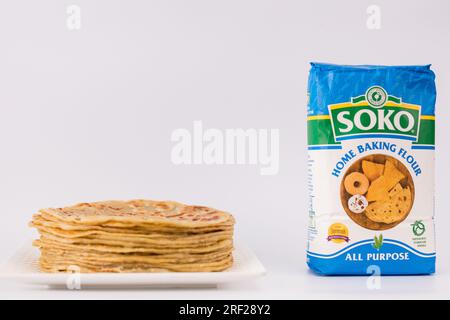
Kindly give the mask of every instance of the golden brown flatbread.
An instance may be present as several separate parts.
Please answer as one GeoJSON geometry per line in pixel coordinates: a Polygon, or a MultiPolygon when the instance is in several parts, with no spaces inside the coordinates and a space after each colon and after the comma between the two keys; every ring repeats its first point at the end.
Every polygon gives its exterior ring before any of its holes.
{"type": "Polygon", "coordinates": [[[113,227],[127,228],[135,226],[148,227],[154,226],[187,227],[191,228],[206,227],[227,223],[234,223],[233,217],[229,213],[202,206],[190,206],[171,201],[133,200],[129,201],[108,201],[88,203],[81,203],[73,206],[60,208],[53,208],[41,210],[48,217],[56,219],[64,222],[85,225],[99,225],[113,227]]]}
{"type": "Polygon", "coordinates": [[[232,265],[234,217],[226,212],[203,206],[191,206],[169,201],[132,200],[130,201],[107,201],[81,204],[62,208],[40,210],[38,214],[33,215],[30,225],[38,230],[41,238],[33,242],[41,251],[40,264],[42,272],[67,272],[74,265],[84,272],[167,272],[171,271],[198,272],[212,272],[224,270],[232,265]]]}

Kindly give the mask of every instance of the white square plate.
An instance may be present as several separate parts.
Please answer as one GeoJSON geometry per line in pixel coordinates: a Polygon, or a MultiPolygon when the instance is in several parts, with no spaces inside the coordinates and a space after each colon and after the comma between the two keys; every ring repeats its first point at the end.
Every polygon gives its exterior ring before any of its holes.
{"type": "Polygon", "coordinates": [[[25,284],[38,285],[44,285],[57,288],[64,287],[70,287],[78,284],[82,287],[187,287],[191,288],[204,287],[216,287],[217,285],[244,281],[262,276],[267,272],[261,263],[249,248],[240,244],[235,245],[234,256],[235,262],[231,268],[222,272],[194,272],[188,273],[184,272],[150,273],[107,273],[73,274],[62,273],[58,274],[46,273],[40,272],[38,266],[39,251],[31,245],[30,241],[13,255],[0,270],[0,277],[6,280],[11,280],[25,284]]]}

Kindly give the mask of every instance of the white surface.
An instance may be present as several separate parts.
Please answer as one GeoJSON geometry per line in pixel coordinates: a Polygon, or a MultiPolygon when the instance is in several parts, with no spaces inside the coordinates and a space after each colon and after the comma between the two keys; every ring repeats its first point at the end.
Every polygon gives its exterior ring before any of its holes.
{"type": "Polygon", "coordinates": [[[41,289],[35,286],[26,286],[3,282],[0,297],[6,299],[26,298],[31,299],[166,299],[170,300],[183,299],[313,299],[433,299],[449,298],[450,294],[449,279],[446,273],[428,277],[384,277],[381,281],[381,288],[377,290],[369,290],[366,285],[366,277],[318,277],[309,273],[305,268],[300,267],[289,272],[271,272],[266,276],[254,281],[235,284],[224,285],[216,289],[137,289],[114,290],[98,289],[68,290],[64,289],[60,290],[41,289]]]}
{"type": "Polygon", "coordinates": [[[396,0],[299,1],[295,0],[189,0],[121,0],[40,0],[16,0],[2,3],[0,14],[0,147],[0,196],[1,202],[0,263],[5,261],[34,232],[25,226],[38,208],[64,205],[93,200],[143,198],[176,200],[182,202],[209,205],[232,212],[237,218],[236,235],[252,249],[268,270],[268,275],[256,281],[205,290],[85,290],[78,292],[44,290],[0,281],[0,298],[138,298],[149,299],[330,298],[450,297],[450,239],[448,210],[450,113],[450,19],[450,1],[396,0]],[[306,169],[306,84],[310,60],[352,64],[432,64],[437,76],[436,224],[438,273],[430,277],[383,277],[382,290],[367,290],[365,278],[321,278],[308,273],[305,263],[307,208],[306,169]],[[171,133],[178,128],[192,129],[193,120],[201,120],[207,128],[280,128],[280,170],[276,176],[261,176],[255,165],[210,165],[176,166],[170,161],[171,133]],[[82,11],[81,31],[67,31],[66,6],[70,4],[79,4],[82,11]],[[381,30],[368,30],[366,8],[377,3],[382,11],[381,30]]]}
{"type": "MultiPolygon", "coordinates": [[[[183,287],[216,286],[236,282],[244,282],[264,275],[266,271],[255,255],[246,246],[236,243],[234,253],[234,262],[233,267],[223,272],[181,273],[126,273],[120,274],[116,273],[82,274],[77,274],[77,281],[82,288],[105,287],[121,289],[121,288],[146,287],[152,286],[183,287]]],[[[39,272],[38,262],[39,252],[37,249],[30,246],[30,241],[11,257],[0,269],[0,278],[13,281],[19,284],[24,284],[66,288],[69,275],[65,274],[52,274],[39,272]]]]}

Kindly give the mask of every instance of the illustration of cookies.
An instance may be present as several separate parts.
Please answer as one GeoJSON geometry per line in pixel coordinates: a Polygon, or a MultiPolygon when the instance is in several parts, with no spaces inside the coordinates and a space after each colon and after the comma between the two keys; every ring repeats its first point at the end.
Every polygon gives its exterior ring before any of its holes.
{"type": "Polygon", "coordinates": [[[365,228],[373,230],[384,230],[392,228],[405,219],[411,211],[414,200],[414,185],[411,175],[408,170],[401,162],[394,158],[383,154],[377,154],[368,156],[357,161],[350,166],[343,178],[341,185],[341,202],[346,212],[350,218],[358,224],[365,228]]]}
{"type": "Polygon", "coordinates": [[[363,174],[358,172],[354,172],[348,175],[347,175],[344,181],[344,184],[346,191],[352,195],[357,195],[355,194],[363,195],[366,193],[369,187],[369,181],[367,177],[363,174]]]}
{"type": "Polygon", "coordinates": [[[362,169],[364,174],[371,182],[377,179],[383,174],[384,170],[384,166],[385,165],[366,160],[362,160],[362,169]]]}
{"type": "Polygon", "coordinates": [[[348,206],[351,211],[355,213],[361,213],[365,211],[368,206],[368,202],[366,198],[362,195],[356,194],[349,198],[348,202],[348,206]]]}

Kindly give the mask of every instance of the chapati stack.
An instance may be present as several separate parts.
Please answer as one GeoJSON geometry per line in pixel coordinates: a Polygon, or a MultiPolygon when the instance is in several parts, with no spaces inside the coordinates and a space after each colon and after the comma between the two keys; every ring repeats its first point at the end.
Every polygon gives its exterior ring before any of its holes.
{"type": "Polygon", "coordinates": [[[169,201],[134,200],[130,201],[109,201],[79,204],[65,208],[44,209],[35,214],[30,225],[39,231],[40,239],[34,241],[34,245],[41,250],[40,263],[41,270],[45,272],[65,272],[74,270],[74,266],[82,272],[205,272],[222,271],[232,266],[233,235],[234,219],[231,214],[202,206],[191,206],[169,201]]]}

